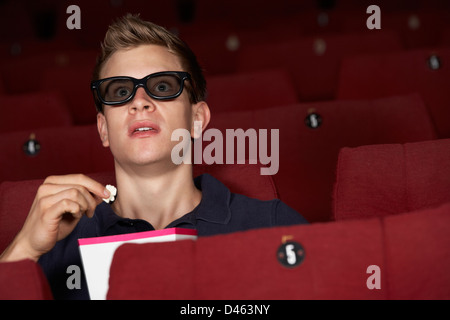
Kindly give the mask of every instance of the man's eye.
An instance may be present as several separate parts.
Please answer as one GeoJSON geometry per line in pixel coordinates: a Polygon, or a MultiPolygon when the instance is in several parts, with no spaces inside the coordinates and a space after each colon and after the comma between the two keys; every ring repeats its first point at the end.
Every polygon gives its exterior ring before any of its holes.
{"type": "Polygon", "coordinates": [[[162,83],[158,83],[155,88],[157,92],[165,92],[170,91],[170,86],[169,84],[165,82],[160,82],[162,83]]]}
{"type": "Polygon", "coordinates": [[[120,88],[115,91],[115,96],[118,97],[125,97],[129,95],[130,93],[129,89],[127,88],[120,88]]]}

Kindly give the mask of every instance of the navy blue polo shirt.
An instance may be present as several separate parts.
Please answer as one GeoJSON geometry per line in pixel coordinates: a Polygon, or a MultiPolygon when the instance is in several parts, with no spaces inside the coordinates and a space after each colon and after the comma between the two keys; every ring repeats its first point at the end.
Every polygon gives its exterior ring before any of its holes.
{"type": "MultiPolygon", "coordinates": [[[[199,236],[207,236],[266,227],[309,223],[300,214],[277,199],[266,201],[254,199],[238,194],[231,193],[227,187],[215,178],[206,173],[194,179],[195,186],[202,191],[201,201],[195,209],[169,224],[166,228],[174,227],[196,229],[199,236]]],[[[57,243],[51,251],[41,257],[39,261],[48,279],[55,299],[90,299],[85,278],[78,246],[78,239],[83,238],[122,234],[154,230],[153,226],[145,220],[123,218],[115,214],[110,205],[104,202],[97,206],[93,218],[83,217],[70,235],[57,243]],[[67,272],[67,268],[72,265],[79,266],[81,271],[81,289],[68,289],[66,282],[73,272],[67,272]]]]}

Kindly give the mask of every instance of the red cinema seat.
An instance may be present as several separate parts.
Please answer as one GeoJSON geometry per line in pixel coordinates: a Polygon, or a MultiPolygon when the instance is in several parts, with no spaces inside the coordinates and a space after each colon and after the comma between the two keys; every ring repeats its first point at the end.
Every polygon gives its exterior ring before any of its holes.
{"type": "Polygon", "coordinates": [[[388,264],[387,273],[387,281],[389,288],[389,299],[409,300],[414,299],[423,300],[450,299],[450,253],[449,249],[450,245],[450,201],[435,208],[424,209],[405,214],[384,217],[385,243],[385,258],[388,264]]]}
{"type": "Polygon", "coordinates": [[[238,300],[355,299],[383,299],[387,300],[408,299],[450,299],[450,254],[448,248],[450,244],[450,203],[438,208],[389,217],[261,229],[175,242],[121,245],[115,253],[110,271],[108,299],[177,299],[190,300],[203,299],[238,300]],[[289,255],[291,261],[286,264],[289,255]]]}
{"type": "MultiPolygon", "coordinates": [[[[39,91],[44,71],[49,68],[62,68],[72,66],[76,67],[85,66],[94,66],[98,52],[97,50],[81,50],[61,49],[28,56],[18,59],[10,59],[2,61],[0,65],[0,69],[7,93],[14,94],[39,91]]],[[[70,79],[66,79],[65,84],[70,85],[70,79]]],[[[88,88],[91,76],[86,81],[88,88]]]]}
{"type": "Polygon", "coordinates": [[[382,14],[381,28],[384,29],[396,31],[399,35],[404,48],[408,49],[433,47],[439,45],[439,41],[443,30],[448,24],[449,18],[450,20],[449,7],[441,9],[433,9],[398,11],[382,14]]]}
{"type": "Polygon", "coordinates": [[[63,96],[56,92],[52,91],[45,91],[25,94],[9,95],[6,94],[0,95],[0,108],[2,115],[0,118],[0,133],[26,130],[30,130],[53,127],[63,127],[72,125],[72,118],[67,105],[66,101],[63,96]]]}
{"type": "Polygon", "coordinates": [[[277,2],[276,4],[272,2],[263,2],[256,0],[241,1],[237,0],[218,0],[214,2],[206,0],[195,0],[195,8],[194,23],[197,22],[203,23],[208,22],[213,22],[219,20],[230,21],[234,24],[248,26],[258,19],[267,20],[273,17],[284,17],[291,13],[294,8],[298,10],[305,10],[314,8],[315,4],[313,1],[302,1],[300,5],[297,1],[290,1],[282,0],[277,2]]]}
{"type": "MultiPolygon", "coordinates": [[[[411,1],[406,2],[392,1],[385,1],[381,4],[379,4],[368,1],[357,10],[348,10],[339,12],[335,12],[342,21],[342,27],[340,32],[363,31],[364,29],[368,32],[377,32],[380,30],[367,30],[367,23],[369,18],[374,12],[366,13],[366,9],[373,4],[379,5],[380,11],[380,26],[382,30],[396,33],[400,40],[402,47],[407,50],[421,48],[433,47],[439,45],[442,32],[450,19],[449,8],[438,8],[437,3],[430,5],[430,8],[420,8],[424,5],[425,1],[420,4],[415,4],[411,1]],[[388,8],[391,4],[394,8],[388,8]]],[[[332,14],[330,20],[334,17],[332,14]]],[[[440,0],[441,4],[445,3],[440,0]]]]}
{"type": "MultiPolygon", "coordinates": [[[[177,32],[181,38],[192,48],[207,76],[216,75],[228,74],[237,72],[239,55],[245,47],[257,44],[272,45],[279,42],[288,41],[298,37],[303,34],[299,23],[300,19],[295,16],[258,16],[254,13],[251,19],[243,19],[238,22],[233,23],[232,19],[212,19],[208,20],[200,19],[196,19],[190,24],[183,24],[177,27],[177,32]]],[[[216,3],[210,3],[209,7],[217,9],[221,6],[216,3]]],[[[255,71],[258,71],[265,68],[259,68],[255,71]]],[[[199,10],[202,8],[198,5],[199,10]]]]}
{"type": "Polygon", "coordinates": [[[243,47],[239,54],[238,71],[245,71],[256,70],[264,68],[285,68],[293,77],[296,90],[301,101],[325,100],[335,98],[338,83],[339,67],[342,59],[347,56],[357,54],[379,52],[390,52],[402,49],[395,33],[383,32],[377,33],[365,33],[334,35],[319,35],[307,37],[270,45],[264,44],[243,47]]]}
{"type": "MultiPolygon", "coordinates": [[[[44,179],[38,179],[34,180],[28,180],[0,183],[0,253],[4,250],[21,228],[27,216],[39,186],[43,183],[44,179]]],[[[269,200],[278,198],[278,194],[271,176],[260,176],[260,166],[248,165],[194,165],[193,170],[194,177],[204,173],[208,173],[223,182],[233,193],[237,193],[262,200],[269,200]]],[[[100,172],[88,174],[92,178],[104,184],[115,184],[115,174],[111,171],[109,172],[100,172]]]]}
{"type": "Polygon", "coordinates": [[[244,110],[251,110],[272,107],[279,105],[284,105],[293,104],[298,102],[295,89],[289,75],[283,70],[264,70],[264,71],[244,73],[237,73],[226,75],[217,75],[207,79],[208,95],[206,100],[213,114],[218,112],[244,110]]]}
{"type": "Polygon", "coordinates": [[[0,155],[0,181],[9,181],[45,178],[50,175],[76,173],[80,172],[87,173],[113,170],[113,158],[109,149],[102,146],[95,124],[89,126],[70,126],[59,128],[49,128],[5,133],[0,135],[0,147],[2,151],[0,155]]]}
{"type": "Polygon", "coordinates": [[[3,85],[3,81],[0,77],[0,94],[4,94],[5,92],[4,83],[3,85]]]}
{"type": "Polygon", "coordinates": [[[22,261],[10,262],[4,262],[0,263],[0,300],[51,300],[53,297],[48,283],[42,270],[38,264],[30,260],[20,260],[22,261]]]}
{"type": "Polygon", "coordinates": [[[444,29],[442,33],[442,37],[440,43],[441,46],[446,47],[450,47],[450,26],[444,29]]]}
{"type": "Polygon", "coordinates": [[[434,207],[446,202],[450,202],[450,139],[439,139],[435,140],[401,144],[389,144],[344,148],[340,151],[337,167],[337,176],[334,191],[334,199],[333,212],[336,220],[392,215],[417,210],[434,207]]]}
{"type": "Polygon", "coordinates": [[[0,43],[0,56],[4,62],[6,60],[10,61],[19,60],[23,58],[28,58],[34,56],[45,54],[51,55],[52,52],[62,50],[75,50],[80,49],[74,43],[62,40],[46,41],[33,38],[21,38],[14,41],[0,43]]]}
{"type": "Polygon", "coordinates": [[[179,37],[191,48],[204,72],[205,76],[209,76],[219,74],[236,73],[237,60],[239,44],[237,41],[235,27],[227,21],[214,21],[212,22],[198,22],[191,24],[185,24],[176,29],[179,37]]]}
{"type": "MultiPolygon", "coordinates": [[[[373,100],[315,102],[257,110],[213,114],[209,128],[219,129],[227,143],[226,130],[242,128],[245,133],[254,128],[256,138],[266,136],[270,144],[267,155],[278,150],[271,149],[277,135],[275,129],[278,129],[279,163],[279,170],[273,177],[282,200],[300,213],[310,222],[329,221],[332,217],[332,194],[339,151],[342,147],[384,143],[400,143],[435,139],[436,134],[426,109],[418,95],[412,95],[373,100]]],[[[211,149],[213,143],[205,140],[202,147],[205,151],[211,149]]],[[[245,156],[249,155],[249,141],[245,141],[245,156]]],[[[224,147],[223,152],[223,161],[226,161],[227,151],[224,147]]],[[[271,155],[271,164],[276,163],[276,155],[271,155]]],[[[211,150],[202,154],[208,156],[211,150]]],[[[235,139],[234,146],[240,143],[235,139]]],[[[234,161],[238,160],[236,151],[234,161]]],[[[258,155],[258,161],[264,158],[258,155]]]]}
{"type": "Polygon", "coordinates": [[[96,116],[97,112],[95,106],[92,93],[90,89],[90,81],[92,80],[93,66],[89,65],[85,65],[61,67],[56,67],[48,68],[43,71],[42,77],[40,85],[40,90],[50,90],[57,91],[64,96],[66,100],[75,125],[84,125],[96,123],[96,116]]]}
{"type": "Polygon", "coordinates": [[[373,54],[344,59],[340,73],[338,95],[338,99],[370,99],[388,96],[415,92],[421,95],[427,107],[436,126],[440,138],[450,138],[450,101],[450,93],[447,89],[450,76],[450,48],[424,49],[393,53],[373,54]]]}
{"type": "MultiPolygon", "coordinates": [[[[349,34],[357,32],[367,32],[366,22],[367,16],[364,14],[366,10],[367,6],[365,8],[359,3],[352,5],[351,9],[347,8],[335,8],[331,9],[319,8],[307,11],[301,10],[296,14],[294,16],[300,25],[304,35],[311,36],[329,34],[329,35],[336,34],[349,34]],[[353,22],[349,27],[349,21],[353,22]]],[[[335,5],[340,6],[343,2],[337,3],[336,1],[335,5]]]]}
{"type": "Polygon", "coordinates": [[[200,237],[196,240],[179,241],[172,243],[155,243],[151,245],[124,245],[118,248],[114,256],[110,271],[108,299],[170,299],[256,300],[327,299],[383,299],[387,296],[384,290],[370,290],[366,288],[367,266],[374,264],[384,268],[381,237],[381,226],[378,220],[366,220],[341,223],[330,223],[299,226],[267,228],[207,237],[200,237]],[[282,249],[282,245],[291,242],[295,242],[301,245],[295,249],[299,255],[292,259],[301,264],[296,266],[284,265],[277,259],[289,250],[282,249]]]}

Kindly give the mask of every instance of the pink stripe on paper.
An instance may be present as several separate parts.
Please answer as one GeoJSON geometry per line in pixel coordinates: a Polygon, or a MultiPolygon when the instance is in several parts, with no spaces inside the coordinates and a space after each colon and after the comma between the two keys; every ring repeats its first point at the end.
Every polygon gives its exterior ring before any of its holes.
{"type": "Polygon", "coordinates": [[[179,228],[169,228],[166,229],[151,231],[140,232],[127,234],[108,236],[88,238],[84,238],[78,239],[79,245],[86,245],[106,243],[122,241],[127,241],[146,238],[156,237],[168,235],[186,235],[197,236],[197,230],[193,229],[179,228]]]}

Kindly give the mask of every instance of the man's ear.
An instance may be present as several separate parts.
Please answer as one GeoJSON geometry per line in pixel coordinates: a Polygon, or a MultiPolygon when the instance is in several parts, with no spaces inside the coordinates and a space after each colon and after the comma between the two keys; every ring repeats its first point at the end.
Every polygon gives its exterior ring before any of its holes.
{"type": "Polygon", "coordinates": [[[104,147],[109,147],[109,142],[107,125],[105,115],[99,112],[97,115],[97,126],[100,138],[104,147]]]}
{"type": "Polygon", "coordinates": [[[192,106],[192,116],[191,133],[191,137],[195,139],[200,137],[201,132],[205,130],[210,121],[211,116],[209,107],[205,101],[200,101],[192,106]],[[201,127],[201,131],[200,133],[200,128],[197,128],[194,126],[194,122],[201,122],[202,126],[201,127]]]}

